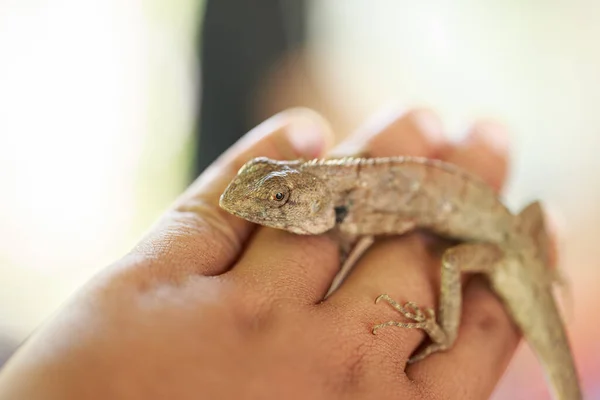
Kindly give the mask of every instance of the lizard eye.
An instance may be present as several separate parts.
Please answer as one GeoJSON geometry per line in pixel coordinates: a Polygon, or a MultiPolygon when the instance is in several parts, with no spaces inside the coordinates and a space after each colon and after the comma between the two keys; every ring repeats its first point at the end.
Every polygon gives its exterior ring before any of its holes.
{"type": "Polygon", "coordinates": [[[272,200],[275,205],[280,206],[284,205],[287,201],[289,196],[289,192],[287,190],[283,189],[278,189],[274,191],[273,191],[271,195],[270,196],[270,200],[272,200]]]}

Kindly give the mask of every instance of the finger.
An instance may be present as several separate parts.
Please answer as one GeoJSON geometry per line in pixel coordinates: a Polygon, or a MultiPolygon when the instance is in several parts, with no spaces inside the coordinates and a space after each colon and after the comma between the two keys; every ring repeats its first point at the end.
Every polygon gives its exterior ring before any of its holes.
{"type": "Polygon", "coordinates": [[[464,294],[464,305],[459,332],[453,347],[445,352],[436,353],[421,361],[409,366],[406,372],[415,385],[428,392],[434,391],[438,393],[462,393],[458,397],[480,399],[489,398],[497,383],[506,369],[519,342],[519,333],[499,301],[491,293],[483,278],[476,277],[470,280],[464,294]]]}
{"type": "MultiPolygon", "coordinates": [[[[389,321],[411,322],[386,303],[373,306],[373,300],[381,294],[385,293],[401,304],[411,301],[423,308],[437,308],[436,300],[440,289],[440,257],[430,257],[432,253],[430,245],[440,247],[437,241],[424,241],[421,235],[412,235],[406,238],[397,238],[378,243],[357,264],[354,270],[345,283],[332,297],[332,303],[353,304],[351,307],[362,311],[354,313],[366,327],[389,321]]],[[[494,183],[499,187],[504,183],[507,159],[506,153],[507,141],[504,137],[498,138],[494,135],[505,135],[504,131],[495,128],[488,131],[488,125],[477,124],[469,133],[466,139],[459,144],[444,146],[440,156],[445,161],[450,162],[494,183]]],[[[377,332],[380,349],[384,355],[393,350],[402,360],[406,360],[423,340],[424,334],[420,329],[396,328],[391,327],[377,332]]]]}
{"type": "Polygon", "coordinates": [[[453,146],[448,146],[441,156],[442,160],[455,164],[472,173],[478,176],[497,191],[501,190],[506,180],[508,172],[509,152],[509,139],[507,129],[501,124],[491,121],[482,121],[474,124],[470,129],[465,139],[461,142],[453,146]]]}
{"type": "Polygon", "coordinates": [[[559,268],[561,251],[566,233],[566,222],[563,215],[556,209],[550,206],[546,205],[544,207],[544,219],[549,241],[548,246],[548,260],[550,268],[554,269],[559,268]]]}
{"type": "Polygon", "coordinates": [[[428,108],[418,108],[400,111],[396,108],[389,108],[381,111],[370,119],[348,140],[337,146],[330,153],[330,157],[357,156],[361,155],[374,157],[405,156],[418,156],[435,158],[445,147],[447,143],[443,130],[443,126],[437,114],[428,108]]]}
{"type": "MultiPolygon", "coordinates": [[[[489,286],[482,277],[471,277],[464,290],[464,308],[461,319],[461,324],[456,341],[452,349],[444,353],[439,353],[409,367],[406,372],[416,385],[424,390],[429,391],[433,388],[441,393],[464,391],[468,381],[469,398],[488,398],[510,362],[520,340],[521,334],[497,297],[493,295],[489,286]],[[477,384],[473,385],[473,376],[478,376],[477,384]],[[456,369],[457,364],[462,368],[456,369]]],[[[548,221],[550,241],[556,244],[558,231],[557,225],[549,213],[548,221]]]]}
{"type": "Polygon", "coordinates": [[[552,272],[553,282],[558,292],[557,302],[558,302],[566,321],[571,321],[573,317],[573,296],[572,285],[569,277],[561,267],[561,249],[564,244],[564,239],[567,234],[566,229],[566,223],[562,214],[556,209],[552,207],[544,207],[544,214],[545,223],[548,236],[548,264],[552,272]]]}
{"type": "MultiPolygon", "coordinates": [[[[505,185],[508,173],[509,155],[509,137],[508,132],[504,126],[496,122],[490,121],[479,121],[472,125],[465,138],[460,142],[446,147],[441,155],[441,159],[452,164],[456,165],[481,179],[493,188],[496,192],[500,193],[505,185]]],[[[461,278],[463,285],[468,281],[469,276],[463,274],[461,278]]],[[[447,246],[438,249],[440,255],[447,246]]],[[[434,276],[439,279],[439,273],[434,276]]]]}
{"type": "MultiPolygon", "coordinates": [[[[456,165],[481,179],[493,188],[499,194],[505,185],[508,173],[509,153],[509,142],[508,132],[504,126],[494,121],[478,121],[470,127],[464,140],[446,147],[440,156],[443,161],[456,165]]],[[[446,242],[437,248],[439,256],[447,246],[446,242]]],[[[469,277],[463,274],[460,279],[465,285],[469,277]]],[[[438,283],[439,275],[437,269],[434,276],[436,286],[438,283]]]]}
{"type": "MultiPolygon", "coordinates": [[[[259,229],[241,259],[231,273],[246,281],[251,277],[252,284],[261,291],[270,293],[272,298],[295,297],[301,302],[313,304],[321,300],[331,284],[332,278],[339,269],[338,252],[334,242],[324,236],[315,237],[294,235],[271,229],[259,229]]],[[[387,113],[384,117],[385,124],[379,120],[372,121],[356,135],[348,139],[331,153],[337,156],[346,156],[358,153],[368,154],[375,157],[380,156],[406,154],[428,156],[438,153],[444,144],[441,125],[433,112],[426,110],[416,110],[398,113],[391,117],[387,113]]]]}
{"type": "MultiPolygon", "coordinates": [[[[470,393],[479,394],[482,398],[488,395],[504,371],[517,347],[520,337],[518,332],[500,301],[480,279],[463,278],[464,288],[464,300],[458,337],[451,350],[434,354],[423,360],[407,368],[406,373],[417,382],[427,384],[435,374],[446,373],[451,365],[461,365],[460,369],[453,368],[453,378],[445,381],[448,387],[442,390],[457,390],[466,382],[474,382],[469,378],[476,374],[483,378],[470,385],[470,393]]],[[[446,160],[460,166],[481,177],[500,192],[505,182],[508,168],[508,136],[506,130],[498,125],[487,122],[474,126],[466,140],[450,150],[446,156],[446,160]]]]}
{"type": "Polygon", "coordinates": [[[278,114],[259,125],[243,137],[212,164],[186,191],[163,216],[157,224],[132,252],[132,257],[154,260],[155,274],[163,271],[172,278],[184,277],[191,273],[214,275],[224,272],[233,261],[253,228],[253,225],[226,212],[218,206],[218,198],[244,163],[255,157],[264,156],[276,159],[313,158],[324,152],[332,141],[332,135],[326,121],[314,112],[304,109],[292,109],[278,114]]]}

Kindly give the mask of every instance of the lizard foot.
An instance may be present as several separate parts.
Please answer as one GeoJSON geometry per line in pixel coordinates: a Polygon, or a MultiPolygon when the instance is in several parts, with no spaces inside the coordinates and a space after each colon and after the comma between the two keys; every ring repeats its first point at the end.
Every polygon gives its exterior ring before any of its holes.
{"type": "Polygon", "coordinates": [[[376,299],[375,303],[384,300],[403,316],[415,322],[408,322],[390,321],[379,324],[373,327],[372,332],[374,335],[378,329],[390,326],[394,326],[413,329],[421,329],[426,332],[429,337],[433,342],[408,360],[408,363],[414,363],[423,359],[436,352],[445,350],[449,348],[450,344],[448,337],[436,320],[435,311],[431,308],[426,308],[423,310],[413,302],[408,302],[403,305],[401,305],[395,301],[386,294],[382,294],[376,299]]]}
{"type": "Polygon", "coordinates": [[[422,329],[431,335],[430,331],[436,330],[438,327],[436,322],[435,311],[431,308],[426,308],[424,312],[415,302],[408,302],[403,305],[401,305],[386,294],[382,294],[374,301],[377,303],[382,300],[386,301],[390,305],[404,316],[415,322],[406,322],[390,321],[373,326],[372,333],[374,334],[381,328],[389,326],[394,326],[412,329],[422,329]]]}

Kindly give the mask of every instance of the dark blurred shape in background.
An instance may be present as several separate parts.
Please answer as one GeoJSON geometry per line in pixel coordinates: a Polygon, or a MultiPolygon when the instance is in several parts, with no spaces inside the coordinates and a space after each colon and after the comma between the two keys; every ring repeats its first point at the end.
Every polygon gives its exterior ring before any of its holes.
{"type": "Polygon", "coordinates": [[[13,340],[10,340],[9,338],[2,336],[0,336],[0,366],[1,366],[7,361],[9,357],[14,351],[16,346],[13,340]]]}
{"type": "Polygon", "coordinates": [[[290,54],[302,48],[306,40],[306,2],[289,0],[264,0],[260,2],[242,2],[234,0],[207,0],[199,43],[201,59],[201,93],[199,105],[200,110],[196,131],[197,136],[194,169],[194,177],[199,174],[223,152],[241,136],[259,123],[255,105],[255,99],[261,85],[278,62],[290,54]]]}

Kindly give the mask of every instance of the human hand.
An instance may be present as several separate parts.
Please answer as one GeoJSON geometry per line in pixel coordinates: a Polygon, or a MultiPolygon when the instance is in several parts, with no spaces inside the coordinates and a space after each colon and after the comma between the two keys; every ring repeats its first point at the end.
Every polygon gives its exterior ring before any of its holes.
{"type": "MultiPolygon", "coordinates": [[[[479,279],[466,279],[461,328],[454,348],[408,366],[405,362],[426,336],[420,330],[389,328],[372,335],[371,328],[377,323],[400,317],[392,308],[374,304],[374,299],[382,293],[435,308],[439,283],[440,260],[419,233],[380,241],[367,252],[337,292],[322,301],[339,267],[337,245],[327,236],[299,236],[282,231],[255,226],[224,212],[218,206],[219,196],[242,164],[256,156],[284,159],[317,157],[326,151],[331,139],[327,125],[317,116],[306,111],[294,110],[277,115],[259,126],[229,150],[190,187],[133,251],[89,282],[54,319],[32,337],[0,373],[0,398],[55,399],[117,399],[212,398],[311,399],[361,398],[488,399],[516,349],[520,337],[500,303],[479,279]]],[[[505,178],[507,166],[506,134],[498,126],[487,123],[475,124],[464,142],[451,144],[443,135],[443,129],[432,113],[422,110],[378,118],[333,151],[337,155],[365,151],[371,156],[414,155],[443,159],[466,168],[500,190],[505,178]]]]}

